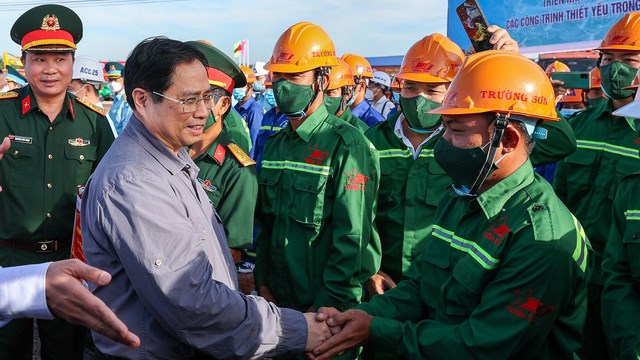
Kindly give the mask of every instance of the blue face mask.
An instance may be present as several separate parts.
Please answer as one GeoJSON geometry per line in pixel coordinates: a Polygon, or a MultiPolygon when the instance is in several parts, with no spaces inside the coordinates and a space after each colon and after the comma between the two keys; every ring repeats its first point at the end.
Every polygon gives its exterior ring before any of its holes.
{"type": "Polygon", "coordinates": [[[264,92],[264,96],[268,104],[273,107],[274,106],[276,106],[275,95],[274,97],[273,89],[269,88],[264,92]]]}
{"type": "Polygon", "coordinates": [[[262,81],[255,81],[253,84],[253,90],[257,92],[263,91],[265,88],[265,87],[262,81]]]}
{"type": "Polygon", "coordinates": [[[400,94],[396,92],[392,92],[392,98],[394,103],[399,104],[400,98],[400,94]]]}
{"type": "Polygon", "coordinates": [[[246,90],[243,88],[237,88],[233,90],[233,98],[238,101],[241,101],[246,95],[246,90]]]}
{"type": "Polygon", "coordinates": [[[455,193],[459,196],[477,197],[479,195],[475,194],[472,194],[470,190],[470,189],[463,185],[459,185],[453,184],[451,185],[455,193]]]}
{"type": "Polygon", "coordinates": [[[567,118],[571,116],[575,113],[581,110],[575,109],[561,109],[560,112],[565,118],[567,118]]]}

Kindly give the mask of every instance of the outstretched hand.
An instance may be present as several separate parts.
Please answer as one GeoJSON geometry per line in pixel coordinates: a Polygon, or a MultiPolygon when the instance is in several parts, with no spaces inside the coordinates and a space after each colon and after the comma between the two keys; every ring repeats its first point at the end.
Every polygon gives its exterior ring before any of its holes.
{"type": "Polygon", "coordinates": [[[344,352],[346,350],[360,346],[366,343],[369,337],[369,330],[373,317],[364,311],[352,309],[342,313],[332,308],[320,308],[317,316],[321,319],[326,318],[327,325],[329,325],[334,335],[326,341],[314,349],[312,353],[307,354],[308,359],[316,360],[314,359],[322,360],[329,359],[344,352]]]}
{"type": "Polygon", "coordinates": [[[127,326],[99,299],[94,295],[82,284],[81,279],[99,286],[107,285],[111,280],[110,274],[106,272],[88,265],[76,259],[71,259],[51,263],[48,268],[46,274],[45,290],[47,305],[52,313],[70,322],[82,325],[111,339],[133,348],[140,346],[140,339],[128,330],[127,326]]]}

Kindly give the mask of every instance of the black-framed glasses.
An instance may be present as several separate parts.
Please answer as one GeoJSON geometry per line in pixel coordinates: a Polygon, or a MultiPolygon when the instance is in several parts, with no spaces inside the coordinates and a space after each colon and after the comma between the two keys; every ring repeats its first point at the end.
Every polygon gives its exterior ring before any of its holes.
{"type": "Polygon", "coordinates": [[[159,93],[155,91],[150,91],[154,94],[175,102],[182,104],[184,113],[191,113],[196,111],[199,104],[202,100],[207,110],[211,110],[215,104],[214,97],[215,97],[213,93],[208,93],[203,96],[192,96],[187,98],[183,100],[178,99],[159,93]]]}

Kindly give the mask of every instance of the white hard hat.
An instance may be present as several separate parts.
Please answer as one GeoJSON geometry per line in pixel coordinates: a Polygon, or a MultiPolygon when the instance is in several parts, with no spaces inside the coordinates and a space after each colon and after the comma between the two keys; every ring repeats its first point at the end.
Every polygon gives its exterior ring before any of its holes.
{"type": "Polygon", "coordinates": [[[73,75],[72,79],[78,79],[84,82],[95,84],[99,84],[104,82],[104,78],[103,67],[101,63],[96,59],[92,57],[88,56],[76,56],[73,67],[73,75]]]}
{"type": "Polygon", "coordinates": [[[265,62],[257,61],[256,62],[254,68],[254,72],[256,76],[264,76],[268,75],[268,72],[264,67],[266,63],[265,62]]]}
{"type": "Polygon", "coordinates": [[[385,72],[380,71],[376,71],[374,72],[373,73],[373,78],[369,81],[382,85],[387,87],[385,88],[390,88],[391,84],[391,79],[389,75],[385,72]]]}

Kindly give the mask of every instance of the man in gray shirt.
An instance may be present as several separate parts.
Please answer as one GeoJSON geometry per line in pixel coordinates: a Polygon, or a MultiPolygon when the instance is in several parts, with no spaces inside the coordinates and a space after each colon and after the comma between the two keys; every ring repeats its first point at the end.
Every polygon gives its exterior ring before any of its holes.
{"type": "Polygon", "coordinates": [[[126,98],[134,113],[128,127],[116,140],[86,186],[81,211],[84,251],[89,264],[108,271],[113,277],[109,286],[94,289],[95,294],[106,303],[141,340],[140,348],[132,349],[93,331],[93,338],[98,350],[97,358],[188,359],[260,358],[308,351],[331,335],[325,323],[316,321],[312,315],[278,307],[259,297],[245,296],[237,291],[237,279],[221,222],[196,178],[199,170],[183,148],[199,140],[214,100],[209,88],[204,55],[189,44],[165,38],[150,38],[138,44],[127,60],[126,98]]]}

